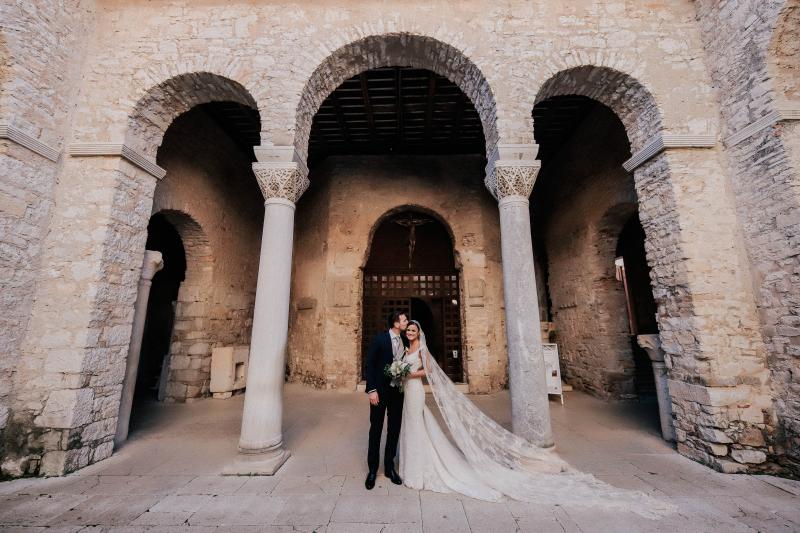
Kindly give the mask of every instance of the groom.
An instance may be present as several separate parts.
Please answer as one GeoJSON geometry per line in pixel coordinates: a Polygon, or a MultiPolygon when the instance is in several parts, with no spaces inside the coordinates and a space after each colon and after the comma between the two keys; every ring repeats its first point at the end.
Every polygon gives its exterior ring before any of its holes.
{"type": "Polygon", "coordinates": [[[370,423],[368,457],[369,472],[365,481],[366,490],[371,490],[375,484],[379,462],[379,450],[385,415],[388,410],[388,424],[384,460],[385,475],[395,484],[402,485],[402,480],[395,470],[394,460],[396,455],[398,440],[400,431],[403,405],[403,393],[397,388],[390,385],[391,379],[384,374],[384,366],[402,358],[405,353],[406,340],[402,335],[408,324],[407,313],[400,311],[396,311],[387,319],[389,330],[376,335],[368,349],[366,365],[366,390],[370,403],[370,423]]]}

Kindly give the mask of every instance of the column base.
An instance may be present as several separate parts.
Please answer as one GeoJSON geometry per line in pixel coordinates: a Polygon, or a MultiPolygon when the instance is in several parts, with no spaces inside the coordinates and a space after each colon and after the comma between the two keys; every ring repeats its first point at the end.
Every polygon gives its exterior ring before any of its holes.
{"type": "Polygon", "coordinates": [[[280,449],[264,454],[239,454],[233,464],[226,467],[222,470],[222,475],[237,476],[258,476],[263,475],[270,476],[275,474],[291,455],[288,450],[280,449]]]}

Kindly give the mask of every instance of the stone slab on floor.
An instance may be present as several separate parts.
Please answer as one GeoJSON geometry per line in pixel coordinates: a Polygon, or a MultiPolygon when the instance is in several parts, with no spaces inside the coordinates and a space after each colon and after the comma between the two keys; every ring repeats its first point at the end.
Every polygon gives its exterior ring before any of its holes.
{"type": "MultiPolygon", "coordinates": [[[[235,477],[219,475],[235,456],[242,405],[241,395],[227,400],[203,400],[189,404],[150,405],[137,411],[129,441],[109,459],[62,478],[24,479],[0,483],[0,531],[95,532],[291,532],[362,533],[421,532],[490,532],[585,533],[597,531],[700,532],[800,532],[800,499],[797,482],[762,476],[722,475],[681,456],[659,437],[657,419],[647,405],[606,403],[577,392],[568,392],[565,406],[550,402],[559,453],[575,466],[617,487],[642,491],[678,505],[679,512],[656,522],[636,515],[570,506],[546,506],[510,501],[490,504],[453,494],[442,494],[397,487],[380,475],[372,492],[363,489],[369,411],[363,394],[321,391],[297,385],[286,385],[285,442],[293,455],[275,477],[235,477]]],[[[503,425],[511,423],[507,393],[472,397],[479,406],[503,425]]]]}

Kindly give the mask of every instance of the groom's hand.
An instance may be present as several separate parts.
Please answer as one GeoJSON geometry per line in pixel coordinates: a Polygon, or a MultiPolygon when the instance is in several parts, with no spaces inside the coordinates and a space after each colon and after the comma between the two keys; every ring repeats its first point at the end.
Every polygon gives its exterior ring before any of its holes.
{"type": "Polygon", "coordinates": [[[379,397],[377,391],[374,391],[369,393],[368,397],[371,405],[376,406],[379,404],[379,397]]]}

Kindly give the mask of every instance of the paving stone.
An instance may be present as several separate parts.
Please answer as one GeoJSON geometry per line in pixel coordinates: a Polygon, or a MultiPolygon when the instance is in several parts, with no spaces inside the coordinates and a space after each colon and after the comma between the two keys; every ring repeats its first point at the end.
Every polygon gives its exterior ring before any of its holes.
{"type": "Polygon", "coordinates": [[[326,476],[298,476],[288,475],[281,478],[277,486],[273,489],[272,494],[276,495],[305,494],[333,494],[338,495],[341,491],[346,476],[342,475],[326,476]]]}
{"type": "Polygon", "coordinates": [[[236,491],[237,494],[271,494],[281,479],[274,476],[253,476],[247,478],[246,482],[238,489],[236,491]]]}
{"type": "Polygon", "coordinates": [[[238,490],[247,482],[248,478],[244,476],[225,476],[218,475],[214,476],[199,476],[193,479],[187,484],[177,489],[175,494],[212,494],[217,495],[234,493],[238,490]]]}
{"type": "Polygon", "coordinates": [[[441,533],[467,531],[470,527],[460,498],[453,494],[442,494],[423,490],[420,494],[422,525],[424,531],[441,533]]]}
{"type": "Polygon", "coordinates": [[[404,523],[408,522],[419,523],[421,519],[419,498],[394,497],[377,495],[359,496],[344,495],[339,497],[331,519],[332,522],[375,523],[404,523]]]}
{"type": "Polygon", "coordinates": [[[216,497],[206,506],[194,513],[189,519],[189,525],[244,526],[254,526],[272,524],[286,502],[286,497],[252,495],[238,495],[224,494],[216,497]]]}
{"type": "Polygon", "coordinates": [[[56,517],[87,500],[89,496],[66,494],[56,494],[39,496],[24,495],[5,497],[0,501],[0,524],[11,525],[28,525],[32,526],[48,524],[56,517]]]}
{"type": "MultiPolygon", "coordinates": [[[[341,490],[341,495],[363,495],[366,490],[364,484],[366,476],[366,473],[360,474],[348,475],[343,484],[341,490]]],[[[368,493],[376,495],[389,495],[389,488],[392,484],[388,479],[382,476],[378,476],[376,479],[376,483],[374,488],[368,493]]]]}
{"type": "Polygon", "coordinates": [[[337,502],[337,495],[307,494],[303,494],[286,497],[286,501],[283,507],[273,522],[275,525],[304,525],[327,524],[330,520],[335,506],[337,502]]]}
{"type": "Polygon", "coordinates": [[[95,495],[89,497],[69,510],[52,519],[48,525],[97,525],[120,526],[128,525],[136,518],[143,513],[157,501],[159,497],[148,495],[113,495],[107,496],[95,495]]]}
{"type": "Polygon", "coordinates": [[[474,533],[485,532],[497,533],[510,532],[514,533],[517,529],[517,525],[508,507],[502,502],[496,503],[479,501],[465,498],[462,502],[467,518],[470,530],[474,533]]]}

